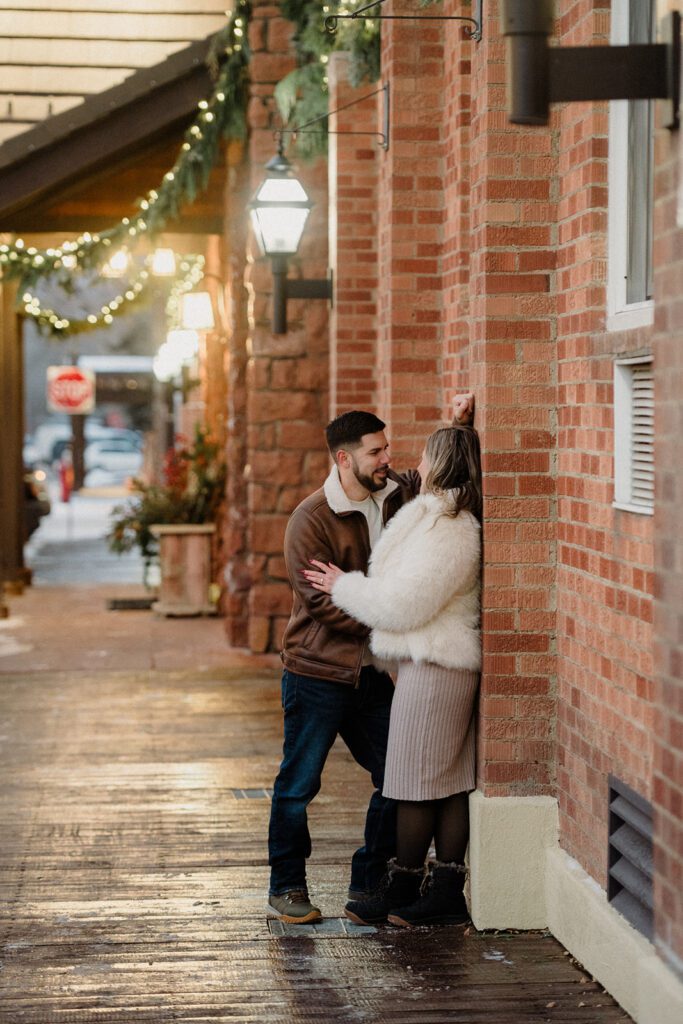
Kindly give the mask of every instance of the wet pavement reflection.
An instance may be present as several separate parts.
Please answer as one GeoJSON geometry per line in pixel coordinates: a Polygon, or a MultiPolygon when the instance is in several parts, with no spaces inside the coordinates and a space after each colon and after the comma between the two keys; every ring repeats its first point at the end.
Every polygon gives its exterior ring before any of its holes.
{"type": "Polygon", "coordinates": [[[266,919],[267,866],[265,841],[271,785],[282,745],[278,671],[274,662],[228,652],[218,622],[154,622],[151,612],[107,612],[104,590],[42,588],[12,602],[14,644],[0,659],[0,1024],[226,1022],[352,1022],[401,1024],[563,1022],[627,1022],[629,1018],[548,934],[480,934],[473,928],[352,930],[340,923],[350,855],[361,830],[367,781],[341,745],[333,749],[322,791],[310,809],[314,843],[309,882],[327,922],[314,933],[274,934],[266,919]]]}

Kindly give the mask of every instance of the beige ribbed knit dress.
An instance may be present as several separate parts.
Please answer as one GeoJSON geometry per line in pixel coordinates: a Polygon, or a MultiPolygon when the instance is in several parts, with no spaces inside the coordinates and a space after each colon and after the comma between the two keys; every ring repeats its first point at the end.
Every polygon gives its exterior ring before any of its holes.
{"type": "Polygon", "coordinates": [[[344,573],[335,581],[332,591],[333,602],[372,629],[370,645],[374,656],[400,665],[391,713],[383,795],[406,802],[439,799],[475,788],[475,735],[474,714],[481,662],[479,607],[481,530],[478,521],[467,511],[452,517],[452,496],[425,493],[403,507],[388,524],[373,550],[367,577],[358,572],[344,573]]]}
{"type": "Polygon", "coordinates": [[[399,667],[395,692],[392,704],[383,796],[397,800],[416,801],[438,799],[475,788],[475,704],[479,681],[479,672],[445,667],[426,662],[401,661],[399,667]]]}

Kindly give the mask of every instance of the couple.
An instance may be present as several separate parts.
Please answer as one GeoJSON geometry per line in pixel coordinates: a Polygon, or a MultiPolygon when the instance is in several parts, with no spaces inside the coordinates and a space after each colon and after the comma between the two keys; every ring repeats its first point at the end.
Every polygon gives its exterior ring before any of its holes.
{"type": "Polygon", "coordinates": [[[320,778],[330,748],[339,734],[358,763],[370,773],[375,788],[368,808],[363,846],[353,854],[347,916],[358,923],[432,924],[467,921],[463,890],[469,829],[468,792],[474,788],[474,707],[480,671],[479,614],[481,475],[478,437],[471,426],[474,398],[467,394],[454,400],[455,422],[429,436],[419,469],[400,476],[389,469],[388,444],[381,420],[367,412],[347,412],[331,422],[325,431],[334,465],[323,487],[303,501],[290,517],[285,538],[285,556],[294,593],[293,609],[283,640],[284,753],[274,788],[269,835],[271,878],[268,913],[290,923],[308,923],[321,919],[306,890],[306,861],[312,850],[305,809],[320,789],[320,778]],[[425,860],[433,838],[437,857],[425,875],[425,860]],[[398,662],[396,690],[383,665],[398,662]]]}

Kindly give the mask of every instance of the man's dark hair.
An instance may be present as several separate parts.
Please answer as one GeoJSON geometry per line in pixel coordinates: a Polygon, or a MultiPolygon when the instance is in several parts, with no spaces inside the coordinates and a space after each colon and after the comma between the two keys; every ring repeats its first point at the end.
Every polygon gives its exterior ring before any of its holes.
{"type": "Polygon", "coordinates": [[[327,442],[330,452],[334,455],[341,449],[353,449],[360,446],[364,435],[382,431],[386,424],[373,414],[365,411],[352,410],[344,413],[337,417],[328,424],[325,431],[327,442]]]}

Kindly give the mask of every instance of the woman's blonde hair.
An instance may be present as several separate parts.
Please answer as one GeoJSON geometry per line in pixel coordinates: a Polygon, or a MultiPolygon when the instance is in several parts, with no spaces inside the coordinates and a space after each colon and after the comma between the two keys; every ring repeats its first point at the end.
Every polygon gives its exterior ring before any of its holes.
{"type": "Polygon", "coordinates": [[[470,511],[480,522],[482,517],[482,504],[481,454],[478,435],[472,427],[461,425],[455,425],[435,431],[426,441],[425,453],[430,466],[425,482],[426,491],[436,493],[452,493],[453,509],[451,513],[455,518],[461,510],[470,511]]]}

